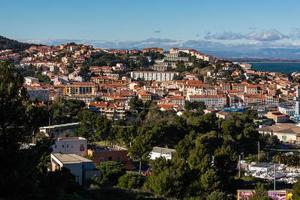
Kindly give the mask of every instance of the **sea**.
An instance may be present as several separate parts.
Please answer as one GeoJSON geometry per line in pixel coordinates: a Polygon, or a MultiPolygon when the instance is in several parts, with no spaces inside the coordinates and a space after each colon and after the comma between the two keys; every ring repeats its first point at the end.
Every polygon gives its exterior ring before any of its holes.
{"type": "Polygon", "coordinates": [[[252,69],[254,69],[258,71],[275,72],[280,72],[286,74],[288,74],[294,72],[300,72],[300,62],[248,62],[252,65],[252,69]]]}

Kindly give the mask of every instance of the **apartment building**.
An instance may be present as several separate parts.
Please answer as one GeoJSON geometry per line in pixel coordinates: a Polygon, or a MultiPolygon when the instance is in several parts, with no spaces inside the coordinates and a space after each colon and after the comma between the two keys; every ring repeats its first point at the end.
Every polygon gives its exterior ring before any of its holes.
{"type": "Polygon", "coordinates": [[[85,138],[81,137],[60,137],[56,139],[54,144],[52,146],[52,152],[54,153],[73,154],[79,155],[82,156],[86,156],[87,154],[87,141],[85,138]]]}
{"type": "Polygon", "coordinates": [[[95,83],[89,82],[76,82],[69,84],[65,85],[64,91],[64,95],[69,96],[74,96],[91,95],[96,95],[97,89],[97,85],[95,83]]]}
{"type": "Polygon", "coordinates": [[[205,106],[209,108],[222,108],[226,106],[227,104],[227,99],[226,95],[189,95],[188,97],[187,95],[187,100],[193,102],[195,101],[204,102],[205,106]]]}
{"type": "Polygon", "coordinates": [[[130,73],[131,78],[136,80],[137,79],[141,79],[147,81],[169,81],[173,80],[173,78],[175,74],[178,75],[178,72],[174,72],[160,71],[134,71],[130,73]]]}

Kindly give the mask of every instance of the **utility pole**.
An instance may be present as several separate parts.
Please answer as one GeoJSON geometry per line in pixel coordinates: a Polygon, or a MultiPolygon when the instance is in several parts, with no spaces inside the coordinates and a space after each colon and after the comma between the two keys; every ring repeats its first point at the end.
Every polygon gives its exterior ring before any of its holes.
{"type": "Polygon", "coordinates": [[[238,166],[239,173],[238,174],[239,180],[241,176],[241,155],[239,155],[238,166]]]}
{"type": "Polygon", "coordinates": [[[257,153],[258,163],[260,160],[260,141],[258,141],[257,145],[258,151],[257,149],[257,153]]]}
{"type": "Polygon", "coordinates": [[[49,105],[49,101],[47,102],[48,116],[48,124],[50,127],[51,123],[50,110],[49,105]]]}
{"type": "Polygon", "coordinates": [[[274,190],[276,190],[276,164],[274,164],[274,190]]]}
{"type": "Polygon", "coordinates": [[[139,162],[139,174],[141,174],[141,159],[139,162]]]}

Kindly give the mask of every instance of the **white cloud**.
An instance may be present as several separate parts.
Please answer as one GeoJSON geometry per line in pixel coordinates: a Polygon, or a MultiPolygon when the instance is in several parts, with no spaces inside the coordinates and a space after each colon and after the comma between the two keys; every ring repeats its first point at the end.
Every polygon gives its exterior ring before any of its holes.
{"type": "Polygon", "coordinates": [[[253,31],[249,33],[245,34],[240,33],[236,33],[229,31],[230,32],[214,33],[215,34],[208,33],[205,37],[205,39],[212,40],[240,40],[245,39],[245,40],[264,41],[275,41],[284,39],[289,38],[289,37],[274,29],[270,30],[262,31],[253,31]]]}
{"type": "Polygon", "coordinates": [[[272,30],[257,32],[252,32],[246,35],[245,38],[250,40],[263,41],[275,41],[285,39],[289,37],[285,35],[278,31],[274,29],[272,30]]]}
{"type": "Polygon", "coordinates": [[[215,34],[208,33],[205,37],[205,39],[209,39],[222,40],[237,40],[245,38],[245,36],[243,34],[231,32],[223,32],[221,33],[213,33],[215,34]]]}

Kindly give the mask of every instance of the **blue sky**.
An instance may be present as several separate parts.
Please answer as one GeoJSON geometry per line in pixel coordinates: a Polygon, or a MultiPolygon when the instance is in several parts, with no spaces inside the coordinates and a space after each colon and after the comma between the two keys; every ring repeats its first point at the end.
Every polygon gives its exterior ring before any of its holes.
{"type": "Polygon", "coordinates": [[[164,44],[165,40],[172,45],[190,41],[205,42],[209,45],[217,44],[228,45],[280,46],[281,45],[300,46],[300,0],[295,0],[1,0],[0,9],[0,35],[25,41],[47,41],[61,39],[60,41],[69,40],[78,40],[93,41],[110,42],[122,41],[125,47],[130,40],[131,44],[137,45],[137,41],[148,42],[153,39],[154,44],[164,44]]]}
{"type": "Polygon", "coordinates": [[[208,32],[213,33],[231,32],[246,33],[254,30],[258,31],[275,30],[287,34],[296,28],[300,28],[299,20],[300,18],[300,0],[201,0],[104,0],[25,0],[1,0],[0,25],[0,30],[1,34],[14,38],[43,39],[53,38],[74,39],[119,40],[139,40],[151,37],[159,37],[183,40],[194,39],[205,36],[208,32]]]}

